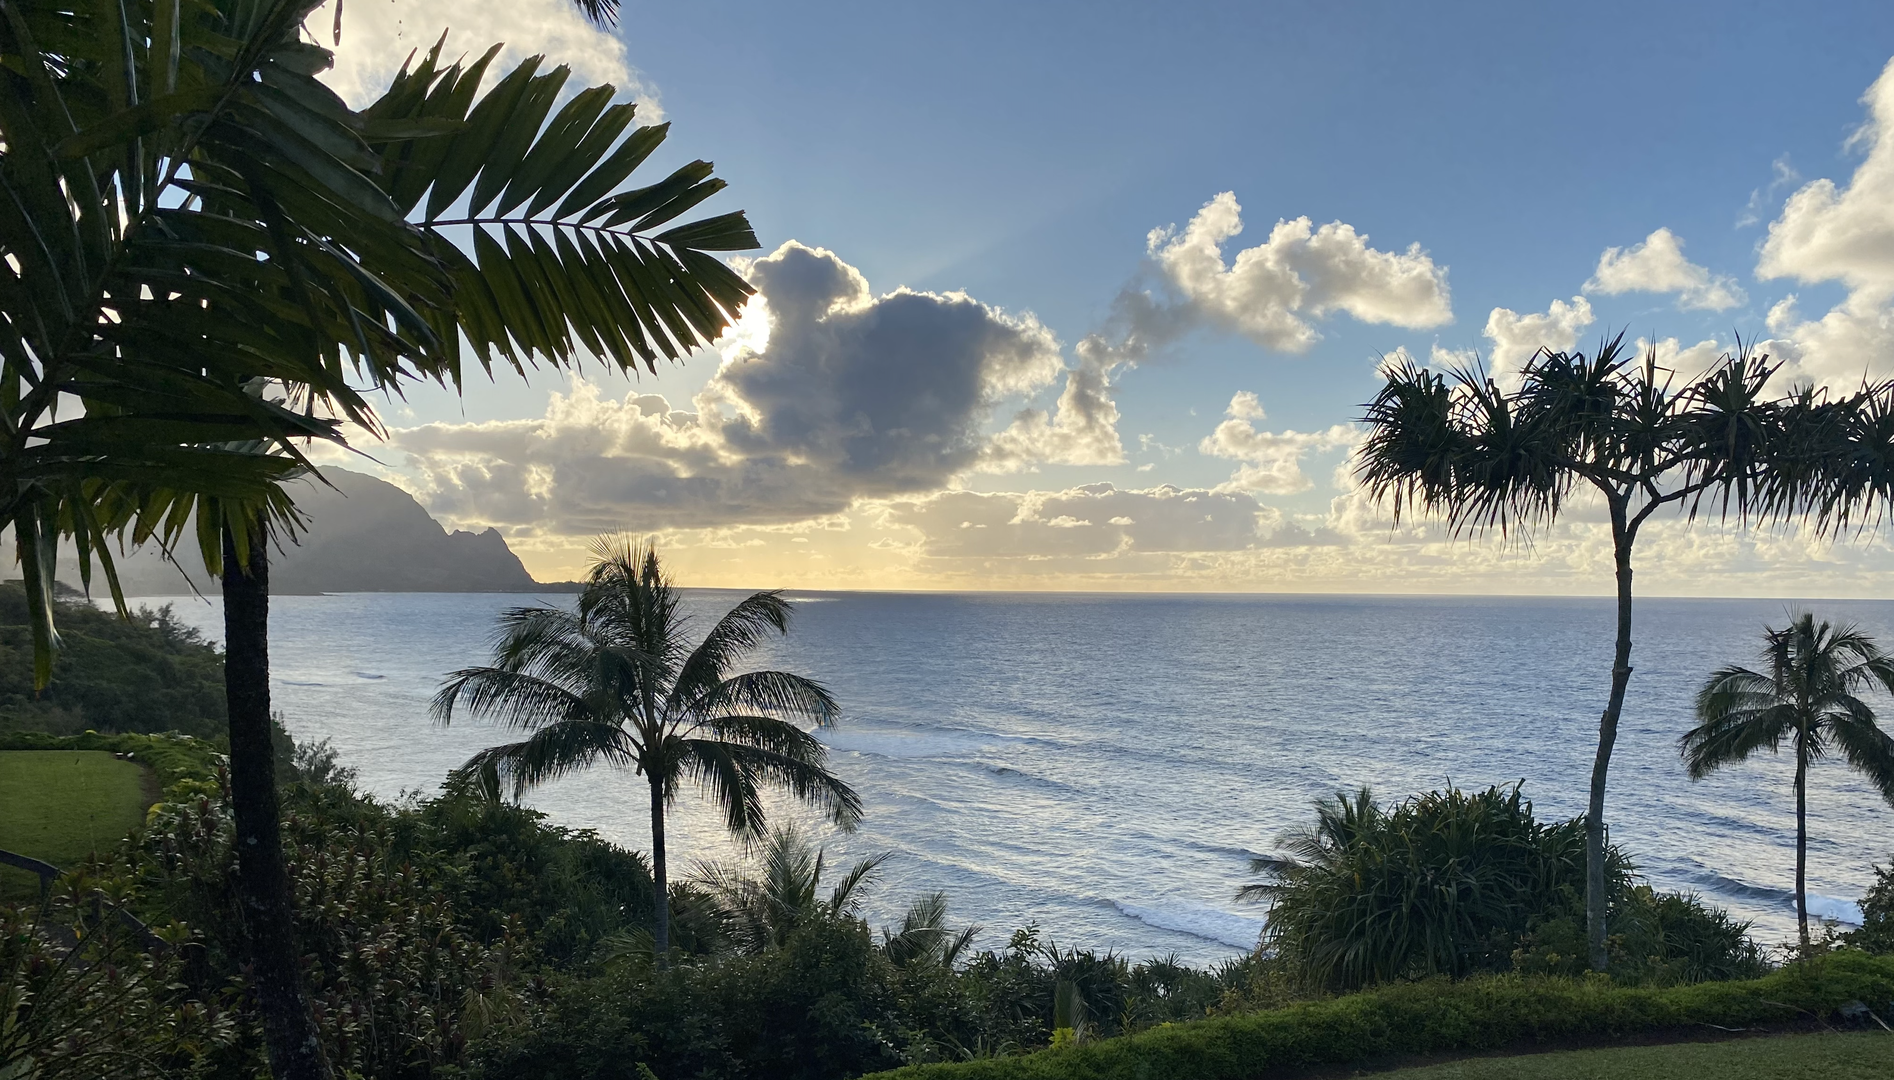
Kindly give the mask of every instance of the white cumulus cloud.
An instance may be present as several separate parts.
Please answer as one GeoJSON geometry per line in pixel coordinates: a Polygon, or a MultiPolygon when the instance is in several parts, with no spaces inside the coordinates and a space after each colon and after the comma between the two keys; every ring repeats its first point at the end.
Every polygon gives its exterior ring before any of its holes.
{"type": "Polygon", "coordinates": [[[1486,361],[1489,375],[1502,386],[1515,385],[1527,362],[1541,349],[1556,352],[1569,352],[1576,347],[1579,334],[1595,320],[1589,300],[1581,295],[1572,297],[1570,301],[1553,300],[1546,311],[1521,314],[1507,308],[1495,308],[1490,313],[1483,333],[1491,346],[1486,361]]]}
{"type": "Polygon", "coordinates": [[[548,58],[541,71],[567,64],[574,70],[569,89],[611,82],[623,95],[638,101],[640,122],[653,124],[663,119],[655,88],[645,83],[628,62],[626,47],[613,32],[592,25],[571,0],[346,0],[343,6],[340,45],[333,38],[337,0],[329,0],[304,23],[313,40],[336,51],[335,67],[323,77],[349,104],[360,107],[375,99],[412,53],[425,54],[445,32],[444,59],[475,59],[494,44],[505,43],[489,72],[488,84],[529,56],[541,53],[548,58]]]}
{"type": "Polygon", "coordinates": [[[1845,187],[1828,178],[1815,179],[1792,194],[1768,229],[1756,269],[1759,279],[1791,279],[1806,284],[1835,281],[1847,286],[1849,294],[1822,316],[1805,318],[1790,295],[1770,310],[1767,327],[1778,338],[1763,345],[1777,356],[1796,362],[1800,374],[1823,383],[1851,386],[1864,376],[1883,377],[1894,372],[1894,63],[1892,59],[1862,99],[1869,115],[1850,143],[1866,149],[1864,158],[1845,187]]]}
{"type": "Polygon", "coordinates": [[[1324,431],[1303,433],[1292,430],[1273,432],[1258,430],[1254,423],[1266,418],[1257,394],[1242,390],[1233,396],[1224,420],[1198,444],[1200,453],[1244,463],[1218,491],[1258,491],[1275,494],[1294,494],[1314,487],[1300,465],[1309,452],[1351,446],[1359,435],[1350,425],[1335,425],[1324,431]]]}
{"type": "Polygon", "coordinates": [[[1242,231],[1241,209],[1232,192],[1223,192],[1206,204],[1179,233],[1174,227],[1153,230],[1148,239],[1148,251],[1168,282],[1200,318],[1224,330],[1243,334],[1265,347],[1286,352],[1304,352],[1321,338],[1315,324],[1339,311],[1365,322],[1416,328],[1440,326],[1452,320],[1446,273],[1416,243],[1403,253],[1371,249],[1367,237],[1341,221],[1315,227],[1307,217],[1278,221],[1265,243],[1239,251],[1229,265],[1224,263],[1223,245],[1242,231]]]}
{"type": "Polygon", "coordinates": [[[1643,241],[1628,248],[1610,247],[1602,253],[1593,277],[1584,285],[1585,291],[1614,295],[1632,292],[1675,293],[1680,310],[1724,311],[1746,302],[1747,296],[1731,277],[1713,274],[1704,267],[1690,262],[1683,254],[1682,243],[1669,228],[1658,228],[1643,241]]]}

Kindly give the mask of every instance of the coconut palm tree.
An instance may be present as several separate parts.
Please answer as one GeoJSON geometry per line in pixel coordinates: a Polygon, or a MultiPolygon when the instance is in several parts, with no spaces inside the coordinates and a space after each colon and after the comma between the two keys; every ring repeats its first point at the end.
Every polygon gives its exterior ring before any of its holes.
{"type": "Polygon", "coordinates": [[[1894,495],[1894,389],[1884,382],[1833,399],[1804,385],[1770,397],[1766,388],[1779,367],[1743,348],[1679,388],[1650,351],[1639,365],[1617,336],[1591,354],[1540,351],[1527,365],[1515,387],[1503,388],[1476,366],[1443,375],[1407,361],[1385,369],[1385,386],[1366,407],[1367,436],[1356,457],[1356,473],[1371,500],[1391,505],[1397,521],[1407,510],[1440,514],[1454,535],[1496,532],[1508,540],[1551,527],[1580,488],[1595,491],[1609,519],[1616,578],[1616,638],[1608,692],[1599,725],[1587,814],[1586,926],[1590,964],[1601,972],[1608,964],[1606,921],[1609,901],[1606,807],[1609,768],[1632,667],[1633,549],[1641,527],[1660,511],[1774,521],[1806,521],[1819,533],[1835,535],[1880,518],[1894,495]]]}
{"type": "Polygon", "coordinates": [[[1835,626],[1806,612],[1795,615],[1789,627],[1765,631],[1764,672],[1740,666],[1725,667],[1712,674],[1698,693],[1695,712],[1700,723],[1680,739],[1680,751],[1693,780],[1766,749],[1778,754],[1786,741],[1795,755],[1796,845],[1795,890],[1800,945],[1806,954],[1810,945],[1806,889],[1807,832],[1806,805],[1808,770],[1811,763],[1837,754],[1868,779],[1894,805],[1894,738],[1879,728],[1873,709],[1859,696],[1878,688],[1894,694],[1894,660],[1853,625],[1835,626]]]}
{"type": "Polygon", "coordinates": [[[632,769],[648,781],[655,905],[654,946],[661,957],[670,947],[665,814],[688,782],[720,807],[729,830],[756,837],[766,828],[763,788],[776,787],[827,813],[836,824],[851,829],[862,816],[859,795],[826,768],[826,748],[796,722],[830,726],[839,718],[839,705],[824,687],[806,677],[772,669],[733,673],[732,667],[771,633],[787,633],[792,608],[777,591],[755,593],[727,612],[694,647],[685,639],[689,623],[676,588],[662,573],[656,549],[610,538],[594,546],[596,560],[573,611],[548,607],[515,608],[503,613],[491,665],[452,672],[433,701],[436,720],[448,724],[457,708],[531,733],[526,739],[481,751],[464,768],[496,767],[517,793],[599,763],[632,769]]]}

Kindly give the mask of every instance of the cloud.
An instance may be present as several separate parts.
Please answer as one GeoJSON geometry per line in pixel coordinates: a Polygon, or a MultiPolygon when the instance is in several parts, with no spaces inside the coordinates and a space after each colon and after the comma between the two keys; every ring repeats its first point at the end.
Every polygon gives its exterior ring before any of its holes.
{"type": "Polygon", "coordinates": [[[1753,189],[1744,209],[1736,221],[1736,228],[1746,228],[1760,223],[1764,209],[1772,202],[1779,191],[1796,183],[1801,179],[1800,174],[1792,167],[1786,154],[1772,161],[1772,180],[1765,187],[1753,189]]]}
{"type": "Polygon", "coordinates": [[[1791,195],[1777,218],[1770,224],[1756,269],[1761,279],[1791,278],[1806,284],[1832,280],[1883,295],[1894,292],[1894,141],[1888,138],[1890,125],[1894,125],[1894,60],[1890,62],[1862,99],[1870,116],[1853,141],[1867,148],[1864,159],[1845,188],[1826,178],[1814,180],[1791,195]]]}
{"type": "Polygon", "coordinates": [[[1113,350],[1097,335],[1090,335],[1077,347],[1078,363],[1066,371],[1066,384],[1053,410],[1025,409],[1016,414],[1011,424],[992,439],[980,467],[982,471],[999,473],[1020,471],[1041,464],[1108,466],[1123,464],[1127,460],[1117,428],[1119,414],[1112,396],[1112,376],[1117,367],[1130,362],[1121,350],[1113,350]]]}
{"type": "Polygon", "coordinates": [[[638,101],[640,122],[657,123],[663,118],[656,91],[628,63],[625,45],[612,33],[589,24],[572,0],[348,0],[343,10],[341,44],[334,45],[335,0],[331,0],[309,17],[304,27],[319,44],[336,49],[336,63],[324,80],[352,105],[360,107],[377,98],[412,52],[424,53],[447,31],[443,57],[475,59],[495,43],[506,43],[488,77],[488,84],[529,56],[546,55],[545,71],[564,63],[574,70],[568,89],[611,82],[624,96],[638,101]]]}
{"type": "Polygon", "coordinates": [[[1198,444],[1202,454],[1245,462],[1218,491],[1258,491],[1275,494],[1293,494],[1313,488],[1313,482],[1302,472],[1301,461],[1309,452],[1352,446],[1359,434],[1350,425],[1335,425],[1322,432],[1303,433],[1294,431],[1272,432],[1257,430],[1253,423],[1267,418],[1255,393],[1243,390],[1233,396],[1224,421],[1198,444]]]}
{"type": "Polygon", "coordinates": [[[1689,262],[1683,255],[1681,241],[1667,228],[1659,228],[1641,242],[1628,248],[1610,247],[1603,252],[1594,275],[1584,286],[1584,291],[1615,295],[1632,292],[1676,293],[1679,310],[1724,311],[1746,302],[1747,296],[1731,277],[1711,274],[1706,268],[1689,262]]]}
{"type": "Polygon", "coordinates": [[[1230,265],[1223,263],[1222,245],[1242,231],[1241,209],[1232,192],[1221,193],[1204,206],[1180,233],[1172,226],[1151,231],[1147,248],[1166,283],[1178,293],[1192,316],[1226,331],[1240,333],[1269,349],[1294,353],[1304,352],[1321,339],[1316,324],[1339,311],[1365,322],[1421,329],[1443,325],[1452,319],[1446,272],[1415,244],[1402,254],[1369,248],[1367,237],[1339,220],[1316,228],[1308,217],[1278,221],[1265,243],[1238,252],[1230,265]]]}
{"type": "Polygon", "coordinates": [[[1133,556],[1228,552],[1332,542],[1285,520],[1279,511],[1262,505],[1246,492],[1162,487],[1126,491],[1103,482],[1056,492],[1001,492],[943,491],[924,498],[891,502],[886,511],[886,525],[916,529],[921,535],[919,552],[924,558],[950,560],[1101,560],[1133,556]]]}
{"type": "Polygon", "coordinates": [[[1508,308],[1493,308],[1483,331],[1491,346],[1486,361],[1489,375],[1503,386],[1515,385],[1527,362],[1542,348],[1553,352],[1570,351],[1576,347],[1579,334],[1595,320],[1589,300],[1581,295],[1572,297],[1570,301],[1553,300],[1545,313],[1520,314],[1508,308]]]}
{"type": "Polygon", "coordinates": [[[748,318],[750,344],[734,347],[689,409],[677,409],[664,396],[634,394],[612,401],[584,382],[552,399],[543,418],[400,428],[392,435],[431,510],[455,520],[501,525],[516,534],[582,535],[620,529],[649,530],[800,521],[845,510],[856,500],[938,489],[987,457],[985,426],[1001,401],[1045,389],[1063,368],[1058,341],[1030,316],[1010,316],[959,293],[923,293],[902,289],[876,297],[861,274],[830,252],[791,242],[746,267],[767,313],[766,335],[748,318]]]}
{"type": "Polygon", "coordinates": [[[1806,284],[1841,282],[1849,294],[1820,318],[1806,319],[1799,313],[1794,294],[1774,305],[1766,323],[1777,339],[1763,344],[1773,354],[1796,363],[1800,374],[1819,382],[1851,386],[1864,376],[1883,377],[1894,372],[1894,137],[1894,63],[1892,59],[1862,99],[1868,110],[1867,120],[1848,142],[1865,150],[1865,156],[1845,188],[1827,177],[1810,182],[1792,194],[1768,229],[1755,272],[1764,280],[1788,278],[1806,284]]]}
{"type": "Polygon", "coordinates": [[[1772,306],[1765,323],[1775,338],[1758,344],[1758,350],[1796,366],[1796,374],[1823,385],[1852,390],[1864,378],[1884,377],[1894,370],[1894,307],[1869,290],[1855,290],[1820,318],[1803,319],[1794,293],[1772,306]]]}

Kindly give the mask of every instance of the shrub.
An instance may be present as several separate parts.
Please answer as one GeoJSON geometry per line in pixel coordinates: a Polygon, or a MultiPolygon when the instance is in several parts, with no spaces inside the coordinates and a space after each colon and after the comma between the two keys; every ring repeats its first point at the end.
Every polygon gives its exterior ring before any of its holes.
{"type": "Polygon", "coordinates": [[[1849,944],[1875,954],[1894,954],[1894,860],[1887,867],[1875,866],[1876,880],[1859,902],[1863,918],[1863,926],[1845,936],[1849,944]]]}
{"type": "Polygon", "coordinates": [[[1583,1040],[1593,1043],[1708,1024],[1732,1028],[1834,1018],[1842,1008],[1859,1002],[1894,1009],[1894,961],[1843,950],[1754,980],[1659,988],[1622,987],[1607,979],[1509,975],[1482,976],[1454,982],[1443,978],[1401,984],[1287,1008],[1162,1027],[1129,1036],[1011,1058],[907,1067],[880,1075],[885,1080],[1240,1080],[1272,1070],[1366,1063],[1395,1056],[1482,1052],[1526,1044],[1583,1040]]]}
{"type": "Polygon", "coordinates": [[[806,1080],[851,1076],[900,1064],[899,1024],[890,987],[892,966],[874,945],[865,924],[853,919],[810,920],[796,926],[783,946],[752,955],[689,959],[658,970],[645,961],[627,961],[602,977],[558,981],[547,996],[539,1022],[515,1038],[493,1042],[478,1052],[470,1072],[477,1077],[509,1078],[531,1076],[539,1080],[636,1080],[646,1075],[723,1080],[774,1078],[806,1080]]]}
{"type": "MultiPolygon", "coordinates": [[[[1363,788],[1352,800],[1338,795],[1318,802],[1315,826],[1285,836],[1293,859],[1257,862],[1274,880],[1244,891],[1270,901],[1265,947],[1276,951],[1313,986],[1348,990],[1376,982],[1509,969],[1513,952],[1536,921],[1574,911],[1583,901],[1585,867],[1583,819],[1541,825],[1517,785],[1469,794],[1456,789],[1422,795],[1385,809],[1363,788]]],[[[1609,869],[1615,894],[1628,886],[1628,862],[1614,848],[1609,869]]]]}
{"type": "MultiPolygon", "coordinates": [[[[1270,902],[1265,945],[1306,985],[1324,990],[1347,990],[1394,980],[1512,971],[1576,975],[1586,968],[1583,924],[1585,819],[1539,823],[1517,785],[1471,793],[1454,789],[1432,792],[1383,809],[1365,788],[1354,797],[1319,800],[1315,825],[1284,838],[1295,857],[1254,863],[1273,879],[1242,891],[1270,902]]],[[[1633,880],[1633,866],[1620,850],[1608,848],[1612,973],[1622,981],[1662,984],[1758,976],[1765,970],[1760,952],[1747,936],[1748,926],[1693,897],[1657,893],[1633,880]]]]}

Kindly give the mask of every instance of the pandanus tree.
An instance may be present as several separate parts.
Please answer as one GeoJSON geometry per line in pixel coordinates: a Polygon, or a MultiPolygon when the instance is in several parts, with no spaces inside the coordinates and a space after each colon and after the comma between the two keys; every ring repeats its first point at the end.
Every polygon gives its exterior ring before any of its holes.
{"type": "Polygon", "coordinates": [[[1873,709],[1862,697],[1876,690],[1894,693],[1894,660],[1856,627],[1816,621],[1812,613],[1800,613],[1784,628],[1765,631],[1764,671],[1735,665],[1713,672],[1696,697],[1697,726],[1681,737],[1680,750],[1693,780],[1766,750],[1778,754],[1786,742],[1795,759],[1796,847],[1795,894],[1800,946],[1806,955],[1810,947],[1806,885],[1807,841],[1806,803],[1809,765],[1837,755],[1869,780],[1889,803],[1894,805],[1894,738],[1879,728],[1873,709]]]}
{"type": "Polygon", "coordinates": [[[1582,488],[1593,492],[1608,516],[1616,578],[1616,636],[1608,695],[1600,718],[1587,813],[1586,923],[1590,963],[1599,971],[1608,964],[1606,797],[1609,767],[1632,669],[1633,549],[1641,528],[1661,511],[1770,524],[1802,523],[1824,535],[1846,534],[1878,519],[1894,490],[1894,394],[1885,383],[1835,397],[1804,385],[1769,394],[1778,366],[1742,348],[1680,387],[1649,352],[1639,362],[1618,336],[1591,354],[1540,351],[1525,368],[1516,388],[1502,388],[1477,369],[1441,374],[1408,362],[1388,368],[1384,387],[1366,407],[1367,432],[1355,468],[1367,494],[1399,517],[1412,512],[1439,514],[1455,536],[1496,531],[1508,539],[1550,528],[1582,488]]]}
{"type": "Polygon", "coordinates": [[[751,290],[709,252],[756,246],[741,213],[669,225],[724,185],[699,161],[641,188],[626,183],[666,136],[666,126],[632,127],[633,109],[604,85],[565,96],[566,71],[532,58],[480,93],[495,51],[467,65],[442,64],[436,47],[366,110],[352,110],[315,78],[332,57],[300,36],[313,0],[0,0],[0,480],[0,526],[11,530],[29,595],[38,683],[48,681],[59,642],[51,602],[61,540],[75,545],[80,577],[90,585],[96,565],[122,611],[110,545],[155,542],[180,556],[190,546],[224,586],[232,783],[241,892],[272,1067],[280,1077],[328,1074],[298,978],[288,885],[279,844],[269,731],[267,554],[300,526],[286,482],[307,471],[306,442],[381,432],[370,397],[416,378],[458,387],[468,351],[484,371],[594,356],[625,370],[677,359],[720,335],[751,290]]]}
{"type": "Polygon", "coordinates": [[[772,635],[787,633],[793,608],[778,592],[756,592],[725,613],[694,646],[689,639],[690,619],[677,588],[664,576],[654,548],[603,540],[574,610],[542,606],[511,609],[502,615],[491,665],[454,671],[435,697],[434,714],[445,725],[458,709],[530,733],[525,739],[486,749],[463,766],[468,772],[493,767],[519,792],[599,764],[632,770],[648,783],[657,955],[663,958],[669,947],[666,817],[687,784],[711,799],[734,834],[760,838],[766,827],[765,788],[784,790],[849,829],[859,821],[862,803],[851,787],[828,771],[826,747],[800,725],[832,726],[840,709],[826,688],[805,677],[780,670],[735,671],[735,665],[772,635]]]}

